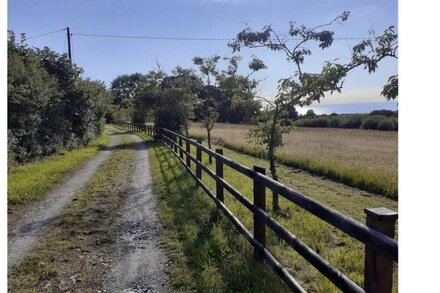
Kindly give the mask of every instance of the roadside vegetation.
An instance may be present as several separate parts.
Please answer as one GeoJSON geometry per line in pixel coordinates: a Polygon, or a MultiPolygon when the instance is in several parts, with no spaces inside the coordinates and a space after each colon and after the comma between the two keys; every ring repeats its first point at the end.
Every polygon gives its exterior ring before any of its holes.
{"type": "MultiPolygon", "coordinates": [[[[397,141],[397,132],[368,131],[355,129],[306,128],[299,127],[283,136],[284,146],[279,149],[275,155],[277,162],[289,166],[302,169],[327,178],[380,195],[397,200],[398,196],[397,164],[398,158],[397,141]]],[[[256,126],[248,125],[218,124],[212,132],[212,138],[217,144],[252,156],[264,158],[265,154],[260,148],[247,138],[249,130],[256,126]]],[[[190,136],[195,138],[206,139],[206,134],[199,123],[193,123],[190,129],[190,136]]]]}
{"type": "Polygon", "coordinates": [[[95,155],[109,143],[110,139],[107,129],[100,137],[94,140],[86,147],[69,151],[64,151],[56,155],[50,156],[35,162],[17,166],[11,169],[8,174],[8,206],[11,208],[18,205],[41,199],[47,192],[63,179],[66,175],[88,159],[95,155]]]}
{"type": "Polygon", "coordinates": [[[159,142],[151,142],[150,153],[150,162],[154,183],[154,191],[161,200],[161,212],[160,217],[165,227],[163,243],[167,249],[171,262],[168,271],[175,292],[290,292],[269,266],[254,261],[252,257],[254,251],[243,237],[238,237],[237,231],[206,194],[196,187],[194,179],[183,169],[179,161],[159,142]]]}
{"type": "Polygon", "coordinates": [[[64,213],[56,219],[53,226],[39,241],[30,254],[12,268],[8,281],[9,291],[14,292],[82,292],[97,291],[102,288],[102,283],[108,269],[108,265],[111,261],[112,246],[116,239],[119,228],[117,218],[125,197],[128,191],[129,180],[127,180],[134,164],[135,156],[133,149],[122,147],[131,144],[132,139],[124,135],[119,135],[122,148],[117,148],[85,187],[65,209],[64,213]]]}
{"type": "Polygon", "coordinates": [[[70,62],[66,54],[61,55],[47,48],[40,49],[28,46],[23,35],[18,41],[13,32],[9,30],[8,35],[8,166],[29,162],[64,151],[86,146],[93,139],[101,135],[104,125],[104,116],[108,102],[108,96],[103,82],[91,80],[82,76],[83,70],[70,62]]]}
{"type": "Polygon", "coordinates": [[[313,110],[309,110],[306,115],[300,116],[297,120],[292,123],[294,126],[303,127],[332,128],[364,129],[388,131],[398,131],[398,116],[397,111],[379,110],[375,110],[368,114],[339,114],[333,113],[329,115],[324,114],[322,115],[318,115],[314,114],[313,110]]]}
{"type": "MultiPolygon", "coordinates": [[[[186,291],[192,290],[203,291],[213,287],[212,291],[279,292],[288,291],[282,283],[276,281],[277,277],[270,267],[253,262],[252,254],[253,249],[226,218],[216,208],[214,203],[202,190],[197,188],[194,180],[166,147],[159,143],[154,143],[150,150],[150,160],[155,186],[155,191],[162,200],[162,219],[165,223],[166,231],[164,243],[169,250],[174,263],[168,268],[177,290],[186,291]]],[[[268,212],[283,225],[344,273],[362,286],[363,280],[364,258],[364,245],[280,197],[280,208],[288,213],[288,217],[280,215],[271,210],[268,212]]],[[[397,210],[397,202],[315,176],[284,166],[278,166],[281,182],[361,222],[365,222],[364,208],[382,206],[397,210]]],[[[268,229],[268,249],[287,267],[306,289],[315,292],[338,292],[337,288],[328,281],[290,247],[279,239],[268,229]]],[[[252,201],[252,180],[225,166],[224,178],[252,201]]],[[[252,231],[252,214],[225,190],[225,203],[247,228],[252,231]]],[[[241,154],[231,150],[224,150],[226,156],[248,166],[259,165],[268,169],[269,161],[241,154]]],[[[215,182],[204,173],[203,180],[215,191],[215,182]]],[[[208,156],[204,156],[203,160],[206,165],[215,170],[215,164],[209,164],[208,156]]],[[[267,191],[267,206],[271,207],[272,198],[267,191]]],[[[195,148],[191,148],[192,153],[195,157],[195,148]]]]}

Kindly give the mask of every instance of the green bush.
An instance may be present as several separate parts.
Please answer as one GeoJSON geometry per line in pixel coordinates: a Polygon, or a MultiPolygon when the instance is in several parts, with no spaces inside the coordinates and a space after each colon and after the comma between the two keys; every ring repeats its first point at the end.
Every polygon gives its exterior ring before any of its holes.
{"type": "Polygon", "coordinates": [[[351,128],[356,129],[360,128],[363,118],[362,120],[362,115],[356,115],[349,115],[339,116],[341,120],[340,119],[339,126],[342,128],[351,128]]]}
{"type": "Polygon", "coordinates": [[[374,110],[368,114],[369,116],[378,115],[383,116],[390,117],[394,116],[397,117],[397,111],[385,110],[374,110]]]}
{"type": "Polygon", "coordinates": [[[23,41],[18,43],[13,32],[9,32],[8,45],[8,139],[14,142],[8,145],[8,157],[11,162],[23,163],[46,156],[58,153],[63,149],[71,149],[85,145],[102,132],[107,101],[107,92],[103,83],[82,78],[82,69],[75,65],[71,65],[66,54],[60,55],[48,48],[40,49],[28,47],[23,41]]]}
{"type": "Polygon", "coordinates": [[[337,117],[332,117],[329,123],[329,127],[334,128],[340,128],[340,119],[336,116],[337,117]]]}
{"type": "Polygon", "coordinates": [[[298,127],[324,127],[337,128],[360,129],[358,128],[367,129],[394,130],[398,129],[397,115],[397,111],[380,110],[374,111],[369,114],[344,114],[338,115],[334,113],[327,115],[322,115],[311,117],[304,116],[294,122],[294,125],[298,127]],[[374,112],[387,114],[385,115],[371,115],[371,113],[376,113],[374,112]],[[382,120],[386,120],[380,127],[379,124],[382,120]]]}
{"type": "Polygon", "coordinates": [[[392,117],[384,119],[379,122],[378,127],[379,130],[388,131],[392,131],[397,130],[397,119],[392,117]]]}
{"type": "Polygon", "coordinates": [[[373,115],[371,116],[369,116],[363,120],[361,127],[363,129],[368,129],[377,130],[380,122],[385,119],[385,116],[373,115]]]}
{"type": "Polygon", "coordinates": [[[330,125],[330,118],[329,118],[326,116],[320,116],[313,119],[313,126],[311,127],[329,127],[330,125]]]}
{"type": "Polygon", "coordinates": [[[300,127],[321,127],[325,128],[326,127],[330,127],[330,124],[331,120],[328,116],[320,115],[322,116],[318,116],[311,118],[302,118],[296,121],[295,121],[294,125],[300,127]]]}

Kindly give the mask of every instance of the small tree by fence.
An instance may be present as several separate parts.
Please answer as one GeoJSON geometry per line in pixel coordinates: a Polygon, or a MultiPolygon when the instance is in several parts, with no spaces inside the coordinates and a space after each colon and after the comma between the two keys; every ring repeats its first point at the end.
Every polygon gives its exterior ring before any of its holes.
{"type": "Polygon", "coordinates": [[[306,292],[301,286],[273,255],[266,247],[266,228],[268,227],[303,257],[330,281],[344,292],[364,292],[387,293],[392,292],[393,278],[393,263],[398,261],[398,243],[394,238],[395,223],[397,219],[397,213],[386,208],[370,208],[364,210],[367,216],[366,225],[358,222],[333,209],[329,208],[314,200],[266,176],[265,169],[258,166],[251,168],[238,163],[224,156],[222,149],[212,150],[202,145],[200,141],[194,141],[184,136],[166,129],[156,129],[152,126],[126,123],[118,123],[131,130],[143,132],[162,141],[181,162],[197,183],[213,200],[250,244],[254,246],[254,257],[259,261],[265,260],[291,289],[295,292],[306,292]],[[355,239],[365,244],[365,260],[364,289],[357,284],[323,258],[300,239],[295,236],[266,212],[266,188],[276,193],[355,239]],[[253,192],[253,203],[223,179],[223,169],[225,165],[243,174],[254,181],[253,192]],[[224,202],[224,189],[254,214],[254,235],[250,232],[228,208],[224,202]],[[216,165],[215,172],[202,163],[202,153],[215,158],[216,165]],[[202,179],[202,170],[216,182],[216,192],[211,190],[202,179]],[[191,146],[196,147],[196,158],[190,153],[191,146]],[[196,173],[191,168],[191,161],[196,165],[196,173]]]}

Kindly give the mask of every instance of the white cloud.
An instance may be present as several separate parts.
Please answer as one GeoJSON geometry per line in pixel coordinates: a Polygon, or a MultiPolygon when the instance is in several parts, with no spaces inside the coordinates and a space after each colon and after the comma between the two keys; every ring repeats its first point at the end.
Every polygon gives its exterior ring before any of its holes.
{"type": "Polygon", "coordinates": [[[366,89],[345,90],[343,89],[341,93],[326,94],[325,98],[321,100],[321,104],[333,104],[364,103],[368,103],[385,102],[386,98],[380,95],[382,88],[364,88],[366,89]]]}
{"type": "Polygon", "coordinates": [[[301,115],[307,114],[305,113],[310,109],[312,109],[315,113],[316,114],[320,115],[323,114],[328,114],[332,112],[333,112],[332,109],[325,108],[319,107],[321,108],[311,107],[306,107],[300,108],[302,107],[296,107],[297,112],[301,115]]]}

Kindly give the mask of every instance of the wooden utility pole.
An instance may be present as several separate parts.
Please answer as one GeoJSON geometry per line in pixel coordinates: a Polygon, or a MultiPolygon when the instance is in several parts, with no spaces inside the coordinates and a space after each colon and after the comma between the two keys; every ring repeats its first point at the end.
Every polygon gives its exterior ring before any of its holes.
{"type": "Polygon", "coordinates": [[[72,66],[72,62],[71,47],[71,39],[70,28],[68,27],[65,29],[67,30],[67,34],[68,48],[68,56],[71,64],[72,66]]]}

